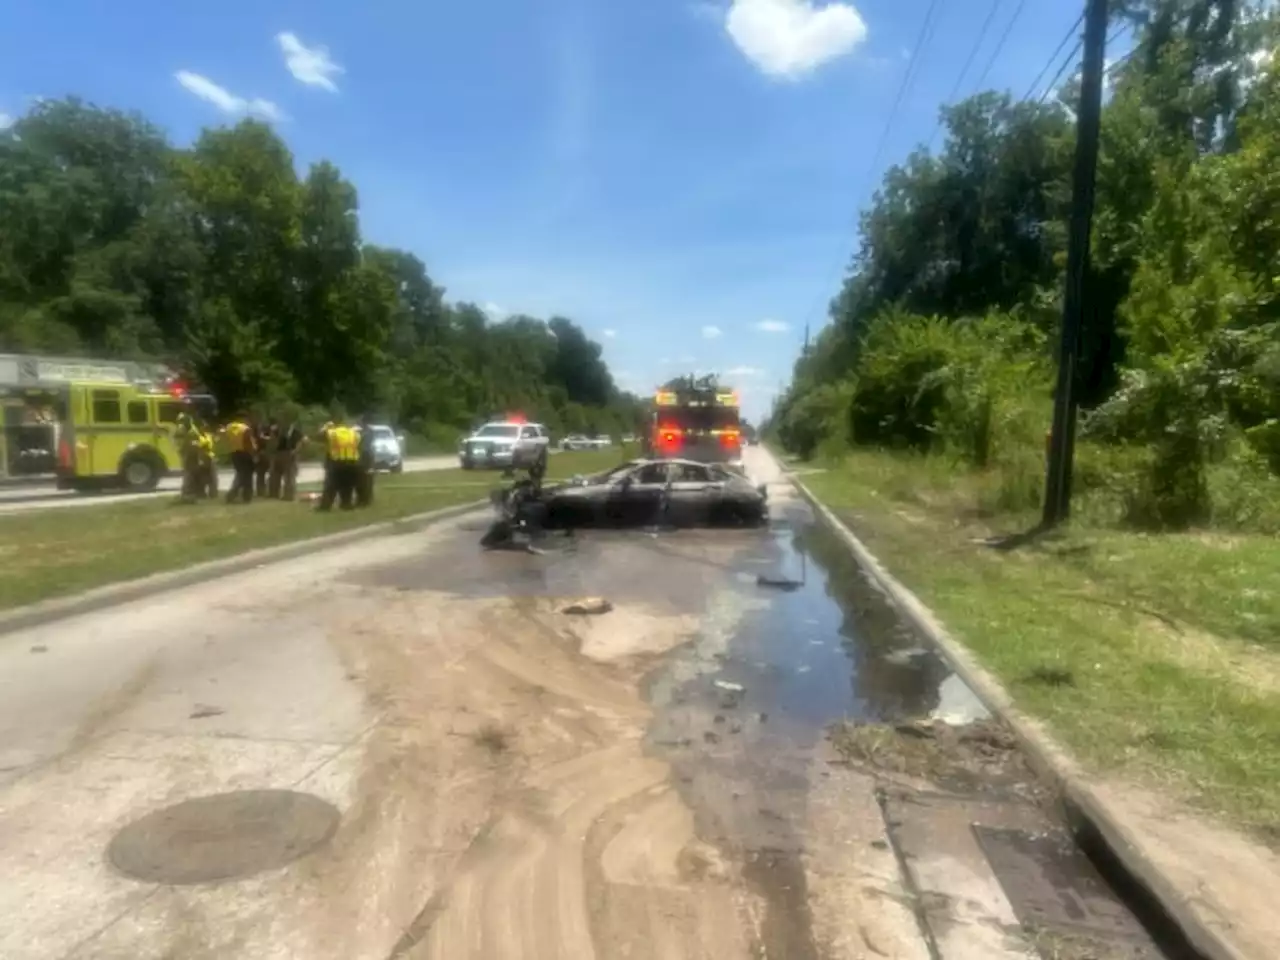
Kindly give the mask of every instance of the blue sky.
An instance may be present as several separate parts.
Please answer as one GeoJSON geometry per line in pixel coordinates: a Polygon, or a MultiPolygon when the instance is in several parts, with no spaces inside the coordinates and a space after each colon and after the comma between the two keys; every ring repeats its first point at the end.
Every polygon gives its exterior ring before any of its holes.
{"type": "MultiPolygon", "coordinates": [[[[939,0],[937,21],[878,164],[871,166],[930,0],[864,0],[856,5],[787,0],[399,0],[279,2],[228,0],[209,5],[157,0],[47,0],[6,6],[0,16],[0,116],[22,114],[33,97],[77,94],[104,105],[140,110],[184,144],[203,128],[251,113],[273,120],[302,165],[332,159],[359,188],[365,239],[417,252],[452,299],[474,300],[492,311],[570,316],[604,344],[608,361],[623,385],[645,393],[664,376],[694,368],[730,374],[742,389],[749,414],[759,416],[789,371],[808,323],[818,328],[855,244],[856,215],[888,166],[934,133],[938,105],[951,94],[988,14],[991,0],[939,0]]],[[[993,24],[959,93],[970,93],[1009,21],[1008,39],[982,84],[1024,93],[1081,12],[1079,0],[999,0],[993,24]]]]}

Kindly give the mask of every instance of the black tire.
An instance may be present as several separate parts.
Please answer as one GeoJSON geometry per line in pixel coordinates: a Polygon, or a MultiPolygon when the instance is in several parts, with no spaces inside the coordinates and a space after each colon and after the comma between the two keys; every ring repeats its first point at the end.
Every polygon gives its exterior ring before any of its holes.
{"type": "Polygon", "coordinates": [[[147,492],[156,490],[164,470],[163,466],[152,451],[128,453],[121,461],[118,473],[122,487],[131,492],[147,492]]]}
{"type": "Polygon", "coordinates": [[[403,472],[404,467],[403,462],[398,462],[390,467],[390,472],[394,474],[399,474],[403,472]]]}

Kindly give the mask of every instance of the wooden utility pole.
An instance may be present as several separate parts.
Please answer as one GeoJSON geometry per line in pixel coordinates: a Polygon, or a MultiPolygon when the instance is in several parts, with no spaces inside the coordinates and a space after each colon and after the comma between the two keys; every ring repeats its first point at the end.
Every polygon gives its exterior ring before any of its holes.
{"type": "Polygon", "coordinates": [[[1074,164],[1063,311],[1053,425],[1050,440],[1042,527],[1051,528],[1069,517],[1078,401],[1079,366],[1084,320],[1094,306],[1088,285],[1090,237],[1099,144],[1108,6],[1107,0],[1087,0],[1083,41],[1083,55],[1080,99],[1077,109],[1077,140],[1074,164]]]}

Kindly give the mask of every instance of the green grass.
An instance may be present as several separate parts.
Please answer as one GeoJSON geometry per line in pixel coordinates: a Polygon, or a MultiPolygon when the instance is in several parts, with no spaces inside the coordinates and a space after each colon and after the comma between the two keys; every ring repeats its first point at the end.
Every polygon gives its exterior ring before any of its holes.
{"type": "Polygon", "coordinates": [[[1280,542],[1273,536],[1234,533],[1134,534],[1092,520],[1088,505],[1064,532],[1003,553],[973,541],[983,536],[1027,528],[1035,515],[1025,508],[1002,513],[992,509],[992,491],[1008,486],[1008,478],[974,474],[936,460],[859,452],[802,480],[853,528],[883,563],[937,613],[941,620],[1001,678],[1022,709],[1043,719],[1087,766],[1161,788],[1276,840],[1280,838],[1280,542]]]}
{"type": "MultiPolygon", "coordinates": [[[[377,476],[374,503],[367,509],[317,514],[309,503],[256,500],[250,505],[227,505],[221,500],[179,505],[174,496],[162,494],[122,503],[26,511],[0,516],[0,609],[7,609],[291,541],[295,541],[483,499],[504,480],[498,472],[449,470],[377,476]]],[[[549,460],[548,478],[553,479],[604,469],[618,462],[624,454],[616,450],[558,454],[549,460]]]]}

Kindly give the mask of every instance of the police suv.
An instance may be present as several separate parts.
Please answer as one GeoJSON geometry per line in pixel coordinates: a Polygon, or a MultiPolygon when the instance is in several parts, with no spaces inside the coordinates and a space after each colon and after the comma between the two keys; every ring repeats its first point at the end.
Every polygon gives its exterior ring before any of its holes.
{"type": "Polygon", "coordinates": [[[459,462],[464,469],[522,469],[538,465],[545,468],[550,446],[549,433],[543,425],[527,422],[519,417],[487,423],[461,442],[459,449],[459,462]]]}

